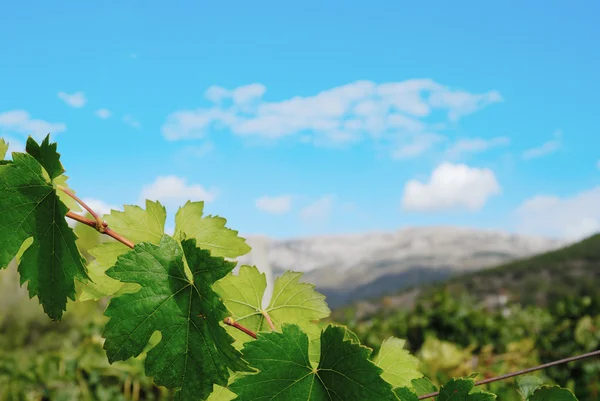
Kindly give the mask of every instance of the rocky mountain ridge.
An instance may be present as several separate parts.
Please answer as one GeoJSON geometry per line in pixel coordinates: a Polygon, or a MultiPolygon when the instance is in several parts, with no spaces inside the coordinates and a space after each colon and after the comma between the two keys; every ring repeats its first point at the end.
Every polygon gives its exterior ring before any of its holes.
{"type": "Polygon", "coordinates": [[[243,264],[268,265],[275,277],[288,270],[305,272],[304,281],[314,283],[319,291],[327,295],[330,306],[336,307],[358,299],[378,296],[408,287],[443,279],[458,273],[480,270],[513,260],[556,249],[567,244],[564,240],[540,237],[518,235],[496,231],[454,227],[414,227],[391,232],[373,232],[361,234],[318,236],[293,239],[279,240],[256,236],[247,236],[253,250],[238,261],[243,264]]]}

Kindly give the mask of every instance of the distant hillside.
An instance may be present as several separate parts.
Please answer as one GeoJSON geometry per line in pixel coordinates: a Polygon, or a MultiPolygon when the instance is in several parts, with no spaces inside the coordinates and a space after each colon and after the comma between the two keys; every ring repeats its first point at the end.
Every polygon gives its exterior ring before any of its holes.
{"type": "Polygon", "coordinates": [[[464,288],[472,295],[479,299],[484,299],[487,295],[503,293],[507,295],[509,300],[525,304],[533,304],[544,306],[553,301],[567,296],[593,292],[597,292],[600,287],[600,233],[582,241],[554,251],[548,252],[481,271],[454,278],[445,284],[449,289],[456,288],[464,288]]]}
{"type": "Polygon", "coordinates": [[[280,275],[283,271],[290,270],[305,272],[303,280],[315,284],[318,290],[327,296],[330,307],[334,308],[357,300],[396,292],[401,289],[441,281],[459,273],[479,270],[563,246],[566,242],[549,238],[518,235],[488,230],[453,227],[412,227],[393,232],[373,232],[360,234],[321,236],[284,240],[260,239],[265,246],[257,255],[250,254],[240,258],[239,262],[252,264],[262,260],[272,268],[274,276],[280,275]]]}
{"type": "MultiPolygon", "coordinates": [[[[444,290],[459,293],[465,291],[480,301],[489,301],[499,295],[504,295],[509,303],[516,302],[525,305],[546,306],[566,296],[581,296],[585,294],[596,294],[600,285],[600,233],[586,239],[563,248],[507,263],[483,270],[456,275],[442,283],[426,285],[397,293],[393,295],[361,301],[352,306],[361,314],[370,314],[382,309],[409,307],[418,299],[426,299],[430,294],[444,290]]],[[[336,315],[343,313],[341,308],[336,315]]]]}

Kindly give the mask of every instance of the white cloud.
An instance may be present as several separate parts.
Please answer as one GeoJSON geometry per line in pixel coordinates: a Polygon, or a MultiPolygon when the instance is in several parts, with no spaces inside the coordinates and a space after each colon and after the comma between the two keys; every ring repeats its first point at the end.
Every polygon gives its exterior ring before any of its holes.
{"type": "Polygon", "coordinates": [[[210,101],[214,103],[219,103],[230,98],[235,105],[242,105],[262,97],[266,91],[266,89],[264,85],[257,83],[247,85],[241,86],[231,91],[216,85],[209,87],[205,93],[205,97],[210,101]]]}
{"type": "Polygon", "coordinates": [[[204,95],[214,104],[209,108],[202,108],[195,110],[182,110],[170,114],[162,128],[163,135],[169,140],[203,137],[209,129],[228,129],[239,136],[255,136],[272,140],[291,135],[298,135],[303,141],[317,144],[335,142],[355,142],[362,137],[379,138],[394,138],[408,133],[429,132],[430,122],[424,120],[435,109],[446,111],[449,119],[454,120],[478,110],[492,103],[502,101],[501,97],[495,90],[479,95],[451,89],[428,79],[414,79],[405,81],[379,84],[369,81],[358,81],[323,91],[311,96],[296,96],[276,102],[266,101],[262,98],[266,90],[262,84],[251,84],[231,90],[218,86],[211,86],[204,95]],[[314,136],[313,140],[307,140],[307,134],[314,136]]]}
{"type": "Polygon", "coordinates": [[[146,199],[155,201],[159,201],[168,208],[175,208],[184,205],[186,201],[200,201],[211,202],[215,200],[218,192],[214,189],[208,190],[200,184],[188,184],[186,179],[172,175],[157,177],[154,182],[143,187],[138,204],[144,205],[146,199]]]}
{"type": "Polygon", "coordinates": [[[263,196],[257,199],[255,203],[256,208],[262,211],[273,214],[283,214],[287,213],[291,210],[292,202],[292,197],[289,195],[283,195],[281,196],[263,196]]]}
{"type": "Polygon", "coordinates": [[[98,109],[95,113],[96,116],[102,119],[107,119],[111,117],[112,113],[111,111],[105,108],[98,109]]]}
{"type": "Polygon", "coordinates": [[[433,92],[429,98],[429,102],[432,107],[448,110],[448,118],[452,121],[457,121],[462,117],[473,113],[476,111],[489,105],[503,100],[499,92],[495,91],[491,91],[484,94],[475,95],[462,91],[442,91],[433,92]]]}
{"type": "Polygon", "coordinates": [[[424,183],[417,180],[410,180],[405,184],[402,205],[405,210],[412,211],[439,211],[457,209],[465,209],[469,211],[476,211],[481,209],[491,196],[499,194],[501,189],[492,170],[485,168],[472,168],[463,164],[442,163],[432,173],[429,181],[424,183]]]}
{"type": "Polygon", "coordinates": [[[73,94],[69,94],[64,92],[59,92],[58,97],[62,100],[68,105],[75,108],[83,108],[87,101],[83,92],[77,92],[73,94]]]}
{"type": "Polygon", "coordinates": [[[440,135],[431,133],[425,133],[421,134],[418,134],[413,137],[411,142],[403,145],[393,152],[393,157],[397,159],[405,159],[414,158],[420,156],[425,152],[430,149],[436,144],[445,140],[446,138],[440,135]]]}
{"type": "Polygon", "coordinates": [[[496,137],[491,139],[477,138],[471,138],[461,139],[455,142],[446,152],[446,156],[451,159],[456,159],[460,158],[467,153],[478,153],[483,152],[495,147],[508,145],[511,140],[507,137],[496,137]]]}
{"type": "Polygon", "coordinates": [[[123,118],[123,122],[130,126],[134,128],[139,129],[141,126],[140,122],[130,115],[125,115],[123,118]]]}
{"type": "Polygon", "coordinates": [[[162,127],[163,136],[168,140],[190,139],[197,138],[202,138],[205,134],[206,128],[212,124],[227,126],[232,125],[237,118],[232,113],[214,108],[204,112],[182,111],[171,114],[168,118],[166,123],[162,127]]]}
{"type": "Polygon", "coordinates": [[[518,230],[524,233],[552,236],[575,240],[591,235],[600,231],[600,190],[599,186],[568,197],[562,197],[547,195],[538,195],[524,201],[518,208],[516,212],[519,221],[518,230]]]}
{"type": "Polygon", "coordinates": [[[66,130],[66,125],[63,123],[52,123],[42,120],[32,119],[29,113],[23,110],[12,110],[0,114],[0,135],[4,135],[4,133],[17,133],[26,137],[30,135],[35,139],[39,141],[45,137],[49,132],[53,136],[66,130]]]}
{"type": "Polygon", "coordinates": [[[538,147],[526,150],[522,155],[524,159],[530,159],[537,158],[553,153],[558,150],[561,146],[561,138],[562,134],[561,131],[556,131],[553,136],[555,138],[546,142],[538,147]]]}
{"type": "Polygon", "coordinates": [[[332,211],[334,198],[332,195],[326,195],[311,203],[305,207],[301,210],[300,215],[303,220],[323,220],[327,219],[330,215],[332,211]]]}

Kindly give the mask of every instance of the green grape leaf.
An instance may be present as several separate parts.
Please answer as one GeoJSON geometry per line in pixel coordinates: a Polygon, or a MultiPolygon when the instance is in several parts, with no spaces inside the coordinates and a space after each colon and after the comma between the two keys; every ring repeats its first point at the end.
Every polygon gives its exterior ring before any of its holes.
{"type": "MultiPolygon", "coordinates": [[[[149,242],[158,245],[164,233],[164,226],[166,218],[166,210],[160,203],[146,200],[146,210],[138,206],[124,205],[124,212],[113,210],[103,217],[109,227],[134,243],[149,242]]],[[[80,301],[97,300],[106,296],[128,293],[139,287],[134,284],[126,284],[108,277],[105,272],[116,263],[118,257],[131,249],[118,241],[103,242],[88,251],[95,259],[88,267],[92,282],[86,283],[78,297],[80,301]]]]}
{"type": "MultiPolygon", "coordinates": [[[[5,268],[16,255],[24,242],[30,239],[30,245],[24,250],[18,267],[21,278],[21,284],[28,282],[29,297],[37,296],[47,315],[54,320],[60,320],[66,308],[67,298],[75,299],[75,280],[86,281],[88,277],[83,256],[79,252],[75,242],[77,238],[65,220],[68,209],[60,200],[50,180],[50,175],[34,157],[28,154],[14,152],[12,162],[0,165],[0,228],[0,268],[5,268]]],[[[48,160],[57,160],[51,153],[57,149],[45,141],[41,144],[40,150],[48,160]]],[[[48,163],[49,168],[55,168],[55,162],[48,163]]]]}
{"type": "Polygon", "coordinates": [[[209,397],[206,401],[231,401],[235,399],[236,398],[236,394],[232,392],[226,387],[215,385],[213,392],[211,393],[209,397]]]}
{"type": "Polygon", "coordinates": [[[184,240],[181,244],[165,234],[158,245],[146,242],[135,245],[134,249],[119,257],[116,264],[105,273],[111,277],[123,282],[140,284],[141,289],[137,292],[112,298],[104,314],[110,318],[103,334],[106,340],[104,345],[109,361],[125,360],[140,354],[154,331],[161,331],[161,341],[147,353],[145,364],[146,374],[153,377],[158,385],[176,389],[176,399],[206,399],[212,391],[214,383],[225,387],[228,383],[229,371],[250,371],[239,352],[231,345],[234,341],[219,323],[227,314],[227,310],[211,287],[214,282],[223,277],[235,267],[235,263],[226,261],[222,258],[212,257],[208,251],[197,248],[194,239],[184,240]],[[184,270],[184,257],[193,276],[193,281],[189,280],[184,270]]]}
{"type": "Polygon", "coordinates": [[[204,201],[195,202],[187,201],[184,206],[179,208],[175,217],[175,229],[173,237],[180,241],[186,238],[195,238],[198,247],[209,250],[213,256],[218,256],[230,258],[236,258],[248,253],[251,249],[246,243],[244,238],[238,236],[238,231],[233,230],[225,227],[226,219],[216,216],[203,216],[204,201]]]}
{"type": "Polygon", "coordinates": [[[403,387],[411,385],[411,380],[419,378],[423,376],[418,370],[419,361],[415,356],[410,355],[408,351],[404,349],[405,341],[394,337],[391,337],[383,341],[379,351],[373,362],[383,370],[382,377],[394,387],[403,387]]]}
{"type": "Polygon", "coordinates": [[[534,393],[534,391],[542,385],[544,381],[540,377],[531,375],[527,375],[523,376],[516,377],[517,392],[522,396],[523,400],[528,400],[530,396],[534,393]]]}
{"type": "Polygon", "coordinates": [[[576,397],[570,390],[556,386],[552,386],[544,385],[536,390],[527,401],[577,401],[576,397]]]}
{"type": "Polygon", "coordinates": [[[398,387],[393,390],[398,400],[403,401],[418,401],[418,396],[414,391],[407,387],[398,387]]]}
{"type": "Polygon", "coordinates": [[[256,341],[247,342],[244,346],[243,355],[250,365],[259,369],[259,373],[242,376],[230,385],[230,390],[238,395],[237,401],[252,401],[264,399],[273,401],[304,400],[309,401],[332,400],[377,400],[386,401],[397,400],[391,386],[380,377],[381,370],[369,360],[370,349],[344,340],[345,331],[342,327],[328,326],[321,335],[321,355],[319,364],[315,369],[311,366],[308,353],[309,338],[298,325],[286,325],[282,327],[282,332],[260,333],[256,341]]]}
{"type": "Polygon", "coordinates": [[[469,394],[473,389],[475,381],[473,378],[454,378],[450,380],[441,388],[437,401],[492,401],[496,399],[496,395],[484,391],[480,391],[469,394]]]}
{"type": "MultiPolygon", "coordinates": [[[[230,401],[234,400],[237,396],[236,394],[229,390],[229,387],[225,387],[221,386],[215,384],[213,391],[210,395],[206,401],[230,401]]],[[[229,376],[228,386],[232,384],[235,380],[244,375],[244,373],[238,372],[230,372],[230,378],[229,376]]]]}
{"type": "MultiPolygon", "coordinates": [[[[213,286],[214,290],[221,296],[225,305],[235,320],[245,327],[255,332],[270,331],[270,328],[263,312],[269,316],[276,329],[280,330],[283,324],[287,323],[299,325],[312,338],[319,338],[322,330],[313,321],[329,316],[330,311],[325,301],[325,296],[318,293],[314,290],[314,285],[306,283],[298,283],[303,273],[287,272],[275,280],[273,295],[268,307],[263,311],[262,302],[266,287],[266,276],[254,266],[241,265],[238,275],[229,274],[213,286]]],[[[232,327],[227,327],[228,332],[236,339],[236,347],[240,349],[245,341],[252,340],[249,336],[232,327]]]]}
{"type": "Polygon", "coordinates": [[[65,172],[65,171],[60,161],[60,155],[57,151],[57,143],[49,143],[49,135],[47,135],[40,146],[32,137],[29,137],[26,143],[26,152],[35,158],[42,166],[48,174],[51,181],[53,180],[65,172]]]}
{"type": "Polygon", "coordinates": [[[431,382],[429,378],[425,377],[415,379],[411,380],[412,387],[414,388],[418,396],[420,396],[436,392],[438,391],[438,388],[431,382]]]}
{"type": "MultiPolygon", "coordinates": [[[[26,143],[26,152],[32,156],[44,167],[44,171],[48,174],[49,180],[54,184],[55,188],[59,185],[68,189],[67,181],[68,177],[62,173],[66,172],[60,161],[60,155],[57,151],[57,143],[49,143],[49,135],[47,135],[40,146],[34,139],[29,137],[26,143]]],[[[79,204],[71,197],[61,190],[57,190],[57,194],[60,199],[70,211],[77,212],[81,211],[79,204]]],[[[71,192],[76,193],[72,189],[71,192]]]]}
{"type": "Polygon", "coordinates": [[[7,152],[9,147],[7,142],[5,142],[1,137],[0,139],[0,160],[1,160],[5,159],[6,155],[7,152]]]}

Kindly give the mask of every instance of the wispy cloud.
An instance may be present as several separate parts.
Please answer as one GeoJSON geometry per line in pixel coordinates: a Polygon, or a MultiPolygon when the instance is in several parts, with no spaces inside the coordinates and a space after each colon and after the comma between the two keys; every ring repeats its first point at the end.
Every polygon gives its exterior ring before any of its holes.
{"type": "Polygon", "coordinates": [[[241,105],[246,104],[254,100],[262,97],[266,91],[265,85],[256,83],[251,84],[239,87],[233,90],[228,90],[225,88],[218,86],[210,86],[205,93],[205,97],[210,101],[214,103],[220,103],[225,100],[231,99],[235,105],[241,105]]]}
{"type": "Polygon", "coordinates": [[[435,145],[446,140],[444,136],[438,134],[428,133],[423,133],[421,134],[417,134],[412,137],[409,142],[402,145],[396,150],[393,153],[393,158],[398,159],[408,159],[418,157],[430,149],[435,145]]]}
{"type": "Polygon", "coordinates": [[[51,123],[43,120],[33,119],[29,113],[24,110],[12,110],[0,114],[0,134],[20,134],[26,137],[30,135],[38,141],[44,138],[47,134],[51,133],[53,136],[61,132],[64,132],[67,128],[64,123],[51,123]]]}
{"type": "Polygon", "coordinates": [[[141,127],[141,125],[139,121],[137,120],[132,116],[128,114],[127,114],[122,119],[124,123],[136,129],[142,128],[141,127]]]}
{"type": "Polygon", "coordinates": [[[457,121],[464,116],[468,115],[490,104],[502,101],[502,97],[498,91],[491,91],[484,94],[473,94],[463,91],[452,91],[444,90],[433,92],[429,99],[430,105],[435,108],[444,109],[448,110],[448,118],[452,121],[457,121]]]}
{"type": "Polygon", "coordinates": [[[257,209],[268,213],[273,214],[279,215],[287,213],[291,210],[292,204],[292,195],[283,195],[279,196],[263,196],[255,200],[255,205],[257,209]]]}
{"type": "MultiPolygon", "coordinates": [[[[204,96],[212,103],[212,107],[178,111],[170,114],[162,128],[164,138],[174,140],[204,137],[209,129],[228,129],[238,136],[252,136],[273,140],[298,134],[302,141],[318,144],[356,142],[362,138],[384,139],[392,142],[400,136],[418,133],[427,134],[432,123],[426,119],[430,118],[434,110],[445,111],[446,119],[435,123],[455,121],[488,105],[503,100],[496,90],[481,94],[473,94],[460,90],[454,90],[428,79],[414,79],[405,81],[379,84],[369,81],[358,81],[323,91],[311,96],[302,97],[298,96],[275,102],[263,100],[267,89],[261,84],[256,83],[239,87],[232,90],[217,86],[209,87],[204,96]]],[[[412,151],[400,151],[401,155],[412,151]]]]}
{"type": "Polygon", "coordinates": [[[313,221],[317,220],[322,221],[328,219],[330,216],[333,208],[334,196],[332,195],[326,195],[317,199],[303,208],[300,212],[300,216],[303,220],[308,221],[313,221]]]}
{"type": "Polygon", "coordinates": [[[560,149],[561,145],[561,141],[562,135],[561,131],[556,131],[553,135],[553,139],[546,142],[538,147],[532,148],[525,151],[522,156],[525,159],[532,159],[541,157],[555,152],[560,149]]]}
{"type": "Polygon", "coordinates": [[[98,109],[95,113],[96,116],[102,119],[107,119],[111,117],[112,116],[112,112],[109,110],[105,108],[98,109]]]}
{"type": "Polygon", "coordinates": [[[212,189],[208,190],[203,186],[199,184],[189,184],[185,178],[171,175],[157,177],[155,181],[150,184],[143,187],[138,203],[143,205],[146,199],[155,201],[159,201],[168,208],[172,209],[184,205],[186,201],[200,201],[211,202],[215,200],[217,196],[217,189],[212,189]]]}
{"type": "Polygon", "coordinates": [[[68,105],[75,108],[82,108],[86,104],[87,100],[83,92],[82,91],[70,94],[63,92],[58,92],[58,97],[62,100],[68,105]]]}
{"type": "Polygon", "coordinates": [[[589,235],[600,232],[600,210],[597,206],[600,202],[600,186],[580,192],[568,197],[560,197],[552,195],[537,195],[525,200],[518,208],[515,215],[519,218],[518,228],[522,233],[559,237],[577,240],[589,235]]]}
{"type": "Polygon", "coordinates": [[[459,159],[467,154],[480,153],[496,147],[510,145],[510,138],[506,137],[496,137],[491,139],[477,138],[468,138],[460,139],[457,141],[446,150],[446,158],[454,160],[459,159]]]}

